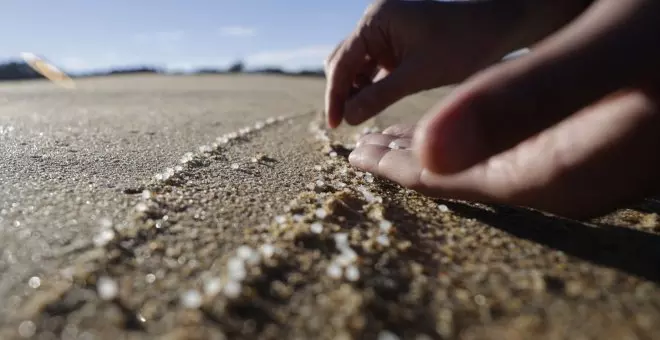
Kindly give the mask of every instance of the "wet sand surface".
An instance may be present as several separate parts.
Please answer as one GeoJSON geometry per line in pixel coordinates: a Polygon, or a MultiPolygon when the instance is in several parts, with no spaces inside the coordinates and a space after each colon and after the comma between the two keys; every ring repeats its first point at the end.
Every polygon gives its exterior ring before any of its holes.
{"type": "Polygon", "coordinates": [[[656,339],[660,317],[660,272],[659,203],[651,199],[587,223],[568,221],[521,209],[423,197],[351,167],[345,160],[358,134],[401,122],[412,123],[448,91],[442,88],[407,98],[365,125],[326,132],[319,121],[324,81],[317,79],[255,76],[148,76],[141,75],[79,80],[77,91],[60,90],[45,82],[0,83],[0,142],[2,146],[0,174],[0,317],[0,338],[69,339],[231,339],[235,338],[350,339],[546,339],[581,338],[656,339]]]}

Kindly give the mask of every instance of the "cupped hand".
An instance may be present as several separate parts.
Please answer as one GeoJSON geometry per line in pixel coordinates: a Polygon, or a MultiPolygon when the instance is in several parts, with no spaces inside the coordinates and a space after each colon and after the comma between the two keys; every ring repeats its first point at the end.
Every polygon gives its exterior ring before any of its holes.
{"type": "Polygon", "coordinates": [[[429,195],[526,206],[570,217],[583,218],[597,215],[624,204],[657,192],[660,187],[657,174],[660,170],[660,65],[660,2],[653,0],[599,0],[571,23],[541,42],[527,56],[490,67],[469,78],[422,119],[414,130],[366,137],[350,156],[351,163],[429,195]],[[407,149],[387,148],[391,138],[397,138],[407,149]]]}

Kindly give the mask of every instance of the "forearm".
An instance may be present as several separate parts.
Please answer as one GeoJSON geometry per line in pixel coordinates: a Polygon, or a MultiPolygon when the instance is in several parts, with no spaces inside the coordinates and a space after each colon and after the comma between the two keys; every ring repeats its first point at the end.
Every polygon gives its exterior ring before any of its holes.
{"type": "Polygon", "coordinates": [[[595,0],[494,0],[507,2],[513,17],[512,31],[507,40],[512,47],[512,50],[530,46],[550,35],[569,23],[576,18],[588,8],[595,0]]]}

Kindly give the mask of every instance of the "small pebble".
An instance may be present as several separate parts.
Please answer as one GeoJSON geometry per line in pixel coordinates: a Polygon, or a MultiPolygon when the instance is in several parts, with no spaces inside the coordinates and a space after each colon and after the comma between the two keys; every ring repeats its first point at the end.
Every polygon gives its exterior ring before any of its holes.
{"type": "Polygon", "coordinates": [[[275,219],[276,223],[280,224],[284,224],[286,221],[286,216],[282,215],[279,215],[275,217],[275,219]]]}
{"type": "Polygon", "coordinates": [[[442,212],[444,213],[449,212],[449,208],[445,205],[444,204],[440,204],[439,206],[438,204],[438,209],[442,212]]]}
{"type": "Polygon", "coordinates": [[[231,165],[231,169],[237,170],[238,168],[239,170],[239,164],[237,163],[232,163],[231,165]]]}

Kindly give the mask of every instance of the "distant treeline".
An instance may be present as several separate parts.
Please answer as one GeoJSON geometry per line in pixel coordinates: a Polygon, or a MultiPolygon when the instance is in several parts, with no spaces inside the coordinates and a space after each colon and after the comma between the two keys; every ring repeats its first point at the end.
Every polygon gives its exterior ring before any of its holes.
{"type": "MultiPolygon", "coordinates": [[[[150,66],[138,66],[118,68],[114,68],[109,70],[86,72],[87,73],[70,74],[70,76],[75,78],[86,77],[109,76],[116,75],[140,73],[167,74],[235,74],[241,73],[250,74],[262,74],[294,76],[324,77],[326,73],[321,69],[314,69],[295,71],[287,71],[277,67],[269,67],[253,69],[246,69],[242,62],[237,62],[225,69],[219,68],[202,68],[187,72],[172,72],[162,68],[150,66]]],[[[7,80],[26,80],[44,78],[22,61],[9,61],[0,64],[0,81],[7,80]]]]}

